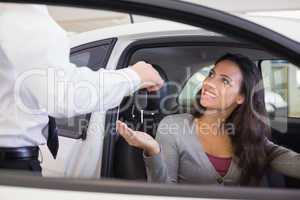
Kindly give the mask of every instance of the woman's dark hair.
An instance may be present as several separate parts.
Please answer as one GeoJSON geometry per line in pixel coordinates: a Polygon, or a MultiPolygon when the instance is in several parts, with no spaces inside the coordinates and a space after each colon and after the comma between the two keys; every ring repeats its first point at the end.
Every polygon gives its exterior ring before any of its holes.
{"type": "MultiPolygon", "coordinates": [[[[241,170],[241,174],[240,185],[258,185],[266,170],[268,163],[265,146],[265,139],[270,136],[270,129],[266,122],[258,118],[258,116],[267,119],[267,114],[265,106],[264,93],[263,87],[259,90],[255,90],[257,84],[262,84],[262,76],[256,64],[246,57],[240,54],[227,54],[219,58],[215,63],[215,65],[224,60],[228,60],[236,64],[239,68],[242,74],[243,78],[240,89],[240,91],[245,97],[244,103],[238,106],[225,121],[225,125],[229,123],[234,125],[234,134],[230,135],[234,150],[234,154],[238,159],[238,165],[241,170]]],[[[202,112],[195,112],[193,116],[200,117],[203,113],[203,109],[202,112]]],[[[200,104],[199,94],[197,100],[197,104],[200,104]]]]}

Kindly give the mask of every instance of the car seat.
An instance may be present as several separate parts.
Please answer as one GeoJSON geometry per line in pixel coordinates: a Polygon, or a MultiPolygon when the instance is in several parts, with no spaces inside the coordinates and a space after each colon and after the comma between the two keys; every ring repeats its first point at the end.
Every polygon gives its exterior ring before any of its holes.
{"type": "MultiPolygon", "coordinates": [[[[145,90],[141,90],[136,92],[131,99],[133,103],[126,111],[121,114],[125,122],[130,126],[136,130],[142,131],[147,133],[154,137],[155,137],[156,130],[159,123],[165,116],[168,109],[168,100],[166,100],[169,94],[168,78],[166,74],[159,65],[152,65],[159,73],[165,82],[164,86],[160,90],[156,92],[148,92],[145,90]]],[[[143,159],[142,150],[138,149],[127,144],[127,142],[121,137],[119,137],[115,145],[114,152],[113,177],[118,178],[133,180],[146,180],[146,174],[145,167],[143,159]]]]}

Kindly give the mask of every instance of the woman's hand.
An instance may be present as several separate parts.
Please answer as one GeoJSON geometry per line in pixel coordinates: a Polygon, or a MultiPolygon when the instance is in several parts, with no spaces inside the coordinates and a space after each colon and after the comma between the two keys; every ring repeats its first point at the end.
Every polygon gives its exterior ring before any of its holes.
{"type": "Polygon", "coordinates": [[[117,128],[117,132],[124,138],[129,145],[139,148],[145,151],[146,155],[151,156],[152,156],[156,155],[160,153],[160,148],[158,142],[145,132],[135,131],[130,128],[124,123],[118,120],[116,128],[117,128]]]}

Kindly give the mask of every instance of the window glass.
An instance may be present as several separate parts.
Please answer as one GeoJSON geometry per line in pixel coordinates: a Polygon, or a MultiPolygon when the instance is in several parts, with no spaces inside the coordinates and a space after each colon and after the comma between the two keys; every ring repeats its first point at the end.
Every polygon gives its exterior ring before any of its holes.
{"type": "Polygon", "coordinates": [[[98,71],[101,67],[102,68],[106,67],[107,61],[110,55],[110,50],[113,46],[113,44],[99,44],[98,46],[89,48],[75,53],[70,55],[70,61],[75,64],[76,64],[77,67],[87,67],[94,71],[98,71]]]}
{"type": "Polygon", "coordinates": [[[88,66],[90,60],[91,54],[91,52],[87,51],[85,52],[81,52],[73,54],[70,58],[70,61],[78,66],[88,66]]]}
{"type": "Polygon", "coordinates": [[[266,60],[261,63],[261,67],[262,71],[264,84],[265,88],[266,102],[269,110],[273,109],[276,115],[280,116],[288,115],[288,117],[300,117],[300,100],[299,102],[300,94],[300,89],[299,85],[300,79],[299,74],[300,72],[298,68],[294,65],[285,60],[266,60]]]}

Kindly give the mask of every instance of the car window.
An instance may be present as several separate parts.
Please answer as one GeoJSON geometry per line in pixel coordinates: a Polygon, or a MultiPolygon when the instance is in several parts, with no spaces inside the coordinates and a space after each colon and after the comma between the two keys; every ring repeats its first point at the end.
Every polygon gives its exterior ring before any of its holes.
{"type": "MultiPolygon", "coordinates": [[[[71,49],[70,61],[76,65],[78,67],[87,67],[94,71],[98,71],[101,68],[105,68],[107,64],[112,51],[117,40],[117,38],[107,38],[109,39],[97,40],[95,41],[82,44],[71,49]]],[[[72,39],[72,41],[76,41],[76,39],[72,39]]]]}
{"type": "Polygon", "coordinates": [[[300,72],[297,67],[286,60],[265,60],[261,62],[261,68],[263,76],[263,80],[265,88],[266,101],[269,111],[272,111],[275,116],[285,116],[297,118],[300,118],[300,103],[299,99],[300,95],[300,72]]]}
{"type": "MultiPolygon", "coordinates": [[[[93,71],[97,71],[101,68],[105,68],[115,43],[115,39],[107,39],[98,41],[82,45],[81,46],[72,48],[70,57],[70,61],[78,67],[87,67],[93,71]]],[[[91,114],[87,114],[85,115],[81,115],[74,117],[66,119],[67,118],[59,118],[55,119],[58,130],[58,134],[65,137],[69,138],[78,139],[86,139],[87,130],[91,114]]]]}
{"type": "MultiPolygon", "coordinates": [[[[150,58],[154,55],[158,62],[152,62],[162,68],[168,77],[176,77],[182,91],[175,94],[180,104],[187,104],[192,103],[204,80],[213,66],[214,59],[226,53],[223,48],[214,45],[211,39],[198,48],[193,49],[194,41],[185,39],[180,45],[174,44],[177,40],[164,44],[153,44],[153,50],[147,52],[148,58],[143,54],[133,63],[129,63],[130,57],[125,54],[130,54],[137,50],[143,50],[143,42],[137,48],[130,49],[130,42],[140,42],[139,37],[146,40],[148,36],[155,37],[156,33],[149,32],[143,35],[150,23],[142,29],[131,29],[128,25],[133,22],[129,13],[123,13],[63,7],[49,6],[49,11],[57,23],[64,28],[72,39],[76,38],[71,50],[70,61],[78,67],[87,67],[94,71],[105,68],[108,62],[115,64],[110,67],[123,67],[129,66],[137,61],[143,60],[152,63],[150,58]],[[189,66],[181,63],[203,60],[201,65],[197,62],[193,63],[192,76],[186,76],[180,73],[180,66],[184,72],[189,66]],[[141,31],[137,34],[125,34],[134,31],[141,31]],[[182,50],[169,49],[170,45],[182,50]],[[122,34],[127,35],[118,38],[122,34]],[[124,59],[124,63],[118,62],[124,59]],[[84,37],[79,35],[84,33],[84,37]],[[183,57],[178,57],[179,53],[183,57]],[[193,55],[195,59],[190,59],[193,55]]],[[[119,109],[116,115],[108,111],[109,115],[102,113],[80,115],[69,119],[59,118],[56,122],[60,137],[60,149],[57,160],[52,159],[46,146],[42,144],[43,148],[41,162],[43,166],[43,177],[59,177],[77,179],[90,179],[98,181],[106,181],[99,178],[119,178],[123,180],[147,181],[144,173],[142,180],[137,176],[138,172],[134,170],[137,165],[141,169],[145,169],[142,150],[127,146],[115,130],[115,122],[119,117],[119,109]],[[124,165],[116,165],[118,156],[122,158],[128,165],[127,171],[131,178],[126,178],[124,165]],[[108,176],[103,176],[102,171],[104,165],[113,171],[108,176]],[[102,141],[110,135],[112,139],[109,144],[103,148],[102,141]],[[90,119],[96,126],[89,127],[90,119]],[[92,135],[87,135],[87,129],[91,130],[92,135]],[[122,173],[116,176],[116,170],[122,173]],[[103,158],[110,161],[103,163],[103,158]]],[[[275,116],[283,116],[286,112],[289,117],[300,117],[299,99],[300,95],[295,91],[300,89],[300,73],[295,66],[284,60],[266,60],[262,62],[256,61],[261,65],[266,87],[266,107],[268,112],[275,116]],[[296,86],[291,86],[296,82],[296,86]]],[[[156,37],[160,40],[168,39],[168,34],[173,34],[173,38],[181,36],[187,37],[191,36],[196,38],[198,35],[210,37],[231,38],[231,36],[225,36],[218,33],[208,35],[200,31],[190,34],[191,26],[182,33],[173,33],[171,29],[178,26],[173,24],[170,29],[166,31],[163,26],[155,27],[164,29],[160,34],[164,37],[156,37]]],[[[251,48],[245,43],[242,47],[245,53],[252,51],[254,58],[274,55],[262,49],[251,48]]],[[[132,117],[137,122],[143,117],[154,118],[142,110],[136,116],[131,106],[128,113],[120,113],[120,117],[132,117]]],[[[162,115],[153,120],[156,124],[148,128],[154,130],[162,118],[167,116],[162,115]]],[[[146,47],[152,46],[151,41],[147,39],[146,47]]],[[[141,22],[154,19],[140,18],[141,22]]],[[[233,43],[231,47],[235,48],[238,43],[233,43]]],[[[239,52],[241,48],[236,48],[234,52],[239,52]]],[[[188,163],[193,170],[193,164],[188,163]]]]}
{"type": "Polygon", "coordinates": [[[76,53],[72,55],[71,54],[70,61],[78,66],[88,66],[91,56],[91,52],[87,51],[88,52],[82,52],[76,53]]]}

